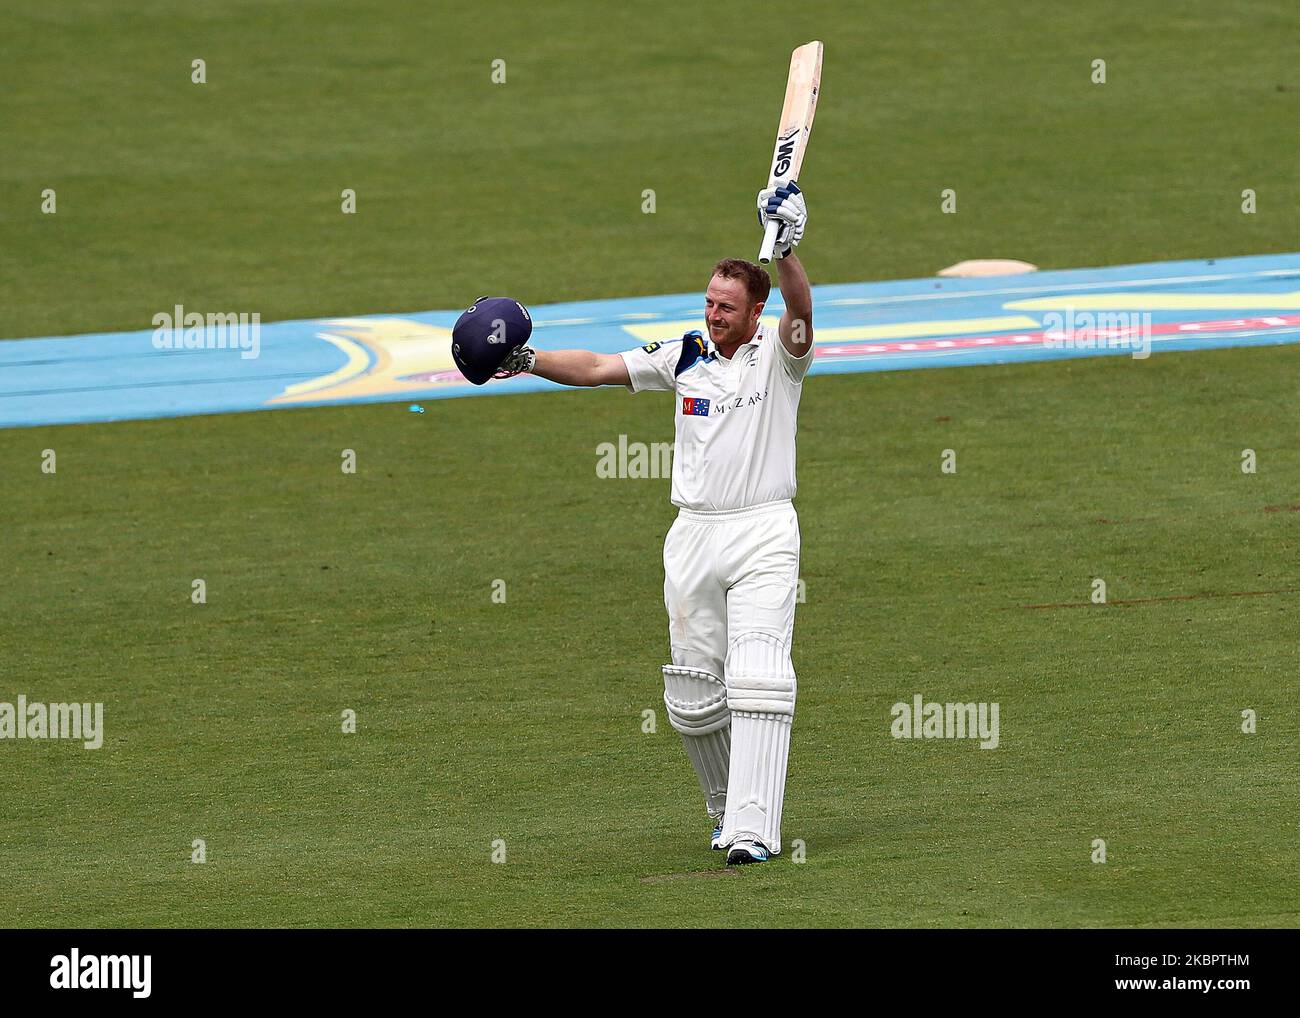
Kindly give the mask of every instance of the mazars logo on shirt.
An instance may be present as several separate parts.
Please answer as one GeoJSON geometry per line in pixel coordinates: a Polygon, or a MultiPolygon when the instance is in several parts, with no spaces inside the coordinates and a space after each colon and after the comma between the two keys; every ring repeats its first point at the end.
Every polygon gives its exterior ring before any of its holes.
{"type": "Polygon", "coordinates": [[[750,394],[726,398],[717,402],[713,412],[716,415],[726,414],[729,410],[735,410],[744,407],[757,405],[763,401],[767,394],[767,389],[750,394]]]}
{"type": "Polygon", "coordinates": [[[682,412],[684,415],[703,416],[707,417],[710,412],[710,400],[690,397],[683,397],[682,402],[682,412]]]}

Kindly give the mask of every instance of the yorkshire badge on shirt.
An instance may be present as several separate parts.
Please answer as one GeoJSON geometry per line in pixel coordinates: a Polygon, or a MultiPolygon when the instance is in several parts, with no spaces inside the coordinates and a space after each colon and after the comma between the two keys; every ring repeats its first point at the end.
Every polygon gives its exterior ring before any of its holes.
{"type": "Polygon", "coordinates": [[[729,361],[699,337],[647,345],[621,354],[627,366],[630,391],[671,391],[676,393],[676,423],[671,502],[678,506],[702,511],[738,509],[795,496],[795,433],[803,379],[813,359],[811,351],[796,359],[782,346],[776,328],[763,325],[750,342],[739,347],[729,361]],[[683,356],[682,342],[696,342],[700,348],[694,356],[683,356]]]}

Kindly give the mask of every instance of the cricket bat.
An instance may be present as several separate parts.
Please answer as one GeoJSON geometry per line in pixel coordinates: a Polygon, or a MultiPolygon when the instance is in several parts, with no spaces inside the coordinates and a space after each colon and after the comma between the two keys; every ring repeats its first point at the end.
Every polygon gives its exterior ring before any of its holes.
{"type": "MultiPolygon", "coordinates": [[[[819,41],[813,41],[797,48],[792,52],[783,107],[771,164],[768,186],[774,187],[798,178],[812,127],[820,84],[823,44],[819,41]]],[[[759,254],[759,261],[764,264],[771,261],[779,222],[769,219],[759,254]]]]}

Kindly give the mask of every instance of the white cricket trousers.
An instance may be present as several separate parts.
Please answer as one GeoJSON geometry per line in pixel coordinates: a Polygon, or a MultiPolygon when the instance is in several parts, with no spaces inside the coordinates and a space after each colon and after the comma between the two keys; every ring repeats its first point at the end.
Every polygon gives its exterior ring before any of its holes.
{"type": "Polygon", "coordinates": [[[664,547],[665,605],[669,618],[672,665],[664,668],[666,707],[674,727],[681,733],[711,815],[723,817],[723,845],[745,838],[759,839],[772,853],[780,852],[780,825],[796,687],[791,650],[799,568],[800,536],[797,515],[789,499],[736,510],[709,512],[681,509],[666,538],[664,547]]]}

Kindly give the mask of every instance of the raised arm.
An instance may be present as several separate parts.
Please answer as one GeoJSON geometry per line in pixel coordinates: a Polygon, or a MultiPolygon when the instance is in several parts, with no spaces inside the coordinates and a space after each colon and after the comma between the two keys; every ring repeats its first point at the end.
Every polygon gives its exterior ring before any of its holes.
{"type": "Polygon", "coordinates": [[[617,354],[602,354],[581,350],[537,350],[535,362],[531,369],[532,374],[561,384],[573,386],[629,385],[629,377],[626,365],[622,357],[617,354]]]}
{"type": "Polygon", "coordinates": [[[812,298],[809,280],[803,267],[795,253],[791,251],[776,262],[779,286],[783,297],[786,309],[779,323],[779,336],[784,347],[793,356],[802,358],[811,348],[813,340],[812,319],[812,298]]]}
{"type": "Polygon", "coordinates": [[[785,302],[786,309],[779,323],[779,336],[783,346],[793,357],[802,358],[812,349],[812,297],[808,276],[793,250],[803,238],[808,213],[803,193],[795,182],[791,181],[779,186],[766,188],[758,193],[759,228],[765,229],[769,218],[781,222],[776,237],[774,252],[776,258],[778,283],[785,302]]]}

